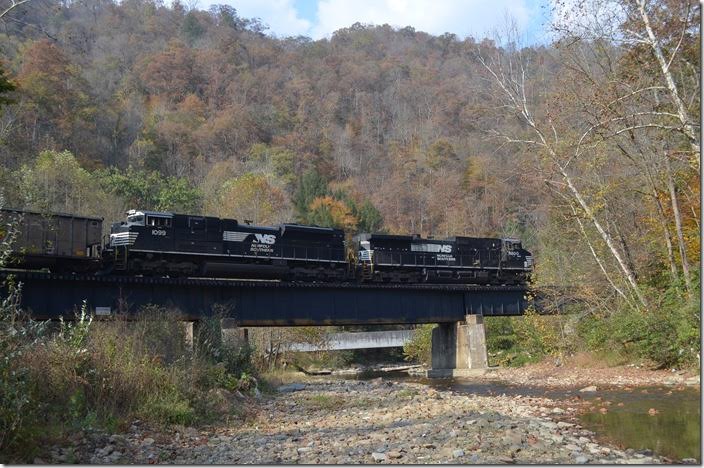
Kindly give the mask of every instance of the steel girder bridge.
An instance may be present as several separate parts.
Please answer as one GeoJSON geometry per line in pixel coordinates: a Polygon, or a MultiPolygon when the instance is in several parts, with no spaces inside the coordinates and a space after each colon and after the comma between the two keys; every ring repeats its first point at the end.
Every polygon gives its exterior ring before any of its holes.
{"type": "Polygon", "coordinates": [[[521,286],[405,284],[299,283],[291,282],[192,278],[131,277],[82,275],[58,275],[41,272],[1,270],[0,283],[6,285],[8,278],[22,285],[20,306],[36,319],[72,319],[85,300],[88,309],[97,315],[136,314],[143,305],[154,304],[179,311],[184,319],[196,321],[207,316],[229,317],[241,327],[263,326],[408,324],[460,322],[468,315],[501,316],[521,315],[530,304],[529,291],[521,286]]]}

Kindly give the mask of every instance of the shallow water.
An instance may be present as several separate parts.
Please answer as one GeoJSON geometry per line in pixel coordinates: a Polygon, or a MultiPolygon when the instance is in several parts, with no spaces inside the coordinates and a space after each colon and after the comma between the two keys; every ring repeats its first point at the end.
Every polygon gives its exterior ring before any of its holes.
{"type": "MultiPolygon", "coordinates": [[[[679,391],[668,387],[651,387],[647,388],[637,387],[633,391],[607,390],[596,394],[604,401],[612,401],[607,413],[602,414],[597,410],[582,415],[581,419],[584,426],[594,431],[600,436],[624,448],[631,448],[636,450],[649,449],[658,454],[675,459],[692,458],[701,461],[701,416],[700,391],[690,388],[679,391]],[[657,410],[656,414],[648,414],[652,409],[657,410]]],[[[603,402],[595,401],[597,405],[603,402]]]]}
{"type": "Polygon", "coordinates": [[[379,377],[388,380],[423,383],[439,390],[449,390],[457,393],[483,395],[515,395],[545,397],[557,400],[569,400],[577,397],[593,404],[594,410],[580,416],[583,427],[594,431],[600,440],[609,442],[623,449],[651,450],[656,454],[676,460],[692,457],[701,462],[701,408],[699,388],[649,387],[634,387],[631,391],[620,387],[601,389],[592,393],[580,393],[578,388],[557,389],[532,386],[522,386],[496,382],[474,382],[462,379],[429,379],[411,376],[404,372],[368,372],[351,378],[366,380],[379,377]],[[598,409],[606,407],[608,412],[602,414],[598,409]],[[648,413],[651,408],[657,411],[653,416],[648,413]]]}

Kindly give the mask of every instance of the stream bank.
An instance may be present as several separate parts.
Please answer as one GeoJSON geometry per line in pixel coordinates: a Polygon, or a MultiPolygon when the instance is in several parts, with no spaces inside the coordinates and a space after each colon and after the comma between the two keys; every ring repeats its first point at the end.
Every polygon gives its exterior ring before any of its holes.
{"type": "Polygon", "coordinates": [[[522,395],[469,395],[450,390],[439,390],[422,383],[377,379],[362,381],[304,377],[299,380],[279,387],[274,394],[262,396],[253,406],[253,414],[243,421],[234,421],[197,429],[175,426],[168,429],[154,429],[135,421],[125,434],[104,435],[103,442],[91,442],[73,447],[55,447],[50,456],[50,462],[70,459],[82,463],[88,463],[267,464],[292,463],[318,464],[387,463],[421,464],[428,463],[481,464],[665,463],[671,460],[646,451],[623,450],[597,440],[594,433],[578,422],[568,421],[578,416],[580,408],[546,397],[522,395]]]}

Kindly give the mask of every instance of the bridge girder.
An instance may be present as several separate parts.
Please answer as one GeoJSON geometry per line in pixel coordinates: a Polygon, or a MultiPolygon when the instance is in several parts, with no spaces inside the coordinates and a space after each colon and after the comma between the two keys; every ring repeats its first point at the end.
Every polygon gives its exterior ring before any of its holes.
{"type": "Polygon", "coordinates": [[[334,284],[326,283],[288,283],[272,281],[96,276],[56,275],[40,272],[15,272],[1,271],[0,282],[13,273],[14,281],[23,283],[21,306],[37,319],[71,319],[84,300],[93,312],[98,307],[107,307],[113,312],[135,313],[142,305],[155,304],[178,310],[189,320],[196,320],[216,314],[234,319],[241,326],[352,325],[442,323],[462,321],[466,315],[506,316],[522,314],[528,304],[525,287],[509,286],[334,284]]]}

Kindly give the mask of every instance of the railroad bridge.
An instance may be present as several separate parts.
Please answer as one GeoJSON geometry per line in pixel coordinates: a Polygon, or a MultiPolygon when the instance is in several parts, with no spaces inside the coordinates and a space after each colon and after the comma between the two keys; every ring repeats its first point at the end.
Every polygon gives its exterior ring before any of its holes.
{"type": "Polygon", "coordinates": [[[433,334],[433,367],[437,375],[456,375],[464,369],[487,367],[483,316],[509,316],[522,314],[529,304],[527,288],[520,286],[405,284],[301,283],[275,281],[78,275],[55,275],[50,273],[0,270],[0,281],[3,285],[10,275],[22,286],[21,307],[37,319],[71,319],[84,301],[95,315],[119,313],[135,314],[141,306],[155,304],[179,310],[187,319],[193,321],[216,314],[228,318],[239,327],[358,325],[439,323],[433,334]]]}

